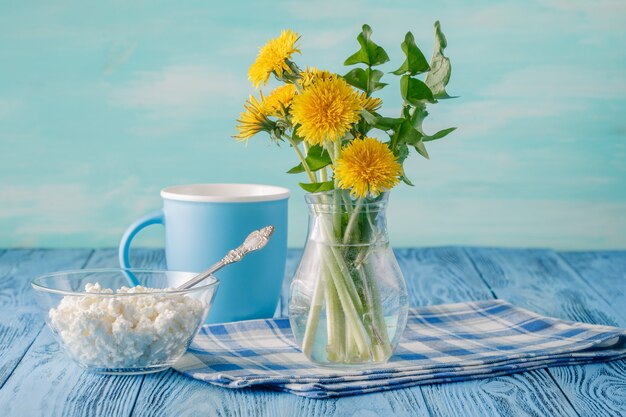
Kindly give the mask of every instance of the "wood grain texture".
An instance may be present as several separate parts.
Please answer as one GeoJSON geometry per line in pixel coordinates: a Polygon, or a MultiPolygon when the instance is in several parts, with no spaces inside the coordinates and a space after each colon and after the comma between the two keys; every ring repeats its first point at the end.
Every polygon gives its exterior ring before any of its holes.
{"type": "Polygon", "coordinates": [[[581,277],[593,288],[599,293],[606,302],[612,306],[619,315],[621,325],[626,327],[626,251],[604,251],[602,252],[565,252],[559,254],[575,271],[581,277]]]}
{"type": "MultiPolygon", "coordinates": [[[[54,416],[129,416],[143,381],[144,376],[130,376],[120,377],[95,375],[85,372],[71,361],[62,351],[49,330],[45,328],[39,335],[3,388],[0,392],[0,404],[7,404],[6,415],[27,416],[33,415],[54,416]]],[[[137,267],[155,268],[164,267],[163,252],[152,250],[135,250],[133,259],[137,267]]],[[[117,251],[113,249],[103,249],[94,251],[84,268],[117,267],[117,251]]],[[[57,250],[59,260],[67,257],[63,250],[57,250]]],[[[79,268],[84,265],[79,265],[72,268],[79,268]]]]}
{"type": "Polygon", "coordinates": [[[558,388],[549,389],[555,385],[548,373],[543,370],[536,370],[519,374],[515,374],[504,377],[497,377],[473,381],[471,391],[464,389],[463,384],[442,384],[429,386],[425,393],[426,398],[430,407],[436,404],[437,410],[436,415],[449,416],[578,416],[558,388]]]}
{"type": "MultiPolygon", "coordinates": [[[[626,360],[599,364],[589,365],[582,367],[559,367],[552,370],[556,378],[565,381],[563,389],[573,401],[575,405],[588,414],[614,416],[624,415],[626,408],[626,360]],[[590,397],[597,398],[597,401],[586,401],[590,397]],[[605,398],[611,398],[613,401],[601,401],[605,398]]],[[[616,310],[619,315],[616,319],[619,326],[626,327],[626,251],[611,251],[609,252],[567,252],[559,254],[572,268],[577,274],[599,293],[602,298],[616,310]]]]}
{"type": "Polygon", "coordinates": [[[0,402],[3,406],[4,415],[13,416],[129,416],[139,388],[138,377],[112,377],[91,375],[76,366],[60,349],[49,330],[45,328],[39,335],[11,377],[0,392],[0,402]]]}
{"type": "Polygon", "coordinates": [[[5,252],[0,259],[0,311],[28,307],[35,307],[34,294],[30,284],[32,279],[39,275],[65,269],[78,269],[83,266],[92,250],[86,249],[56,250],[36,249],[18,249],[5,252]]]}
{"type": "MultiPolygon", "coordinates": [[[[471,248],[467,250],[483,278],[498,296],[522,307],[528,308],[541,314],[578,321],[616,326],[623,325],[614,307],[606,302],[580,275],[575,273],[555,252],[542,250],[492,249],[471,248]]],[[[548,372],[558,384],[580,415],[591,416],[626,416],[626,401],[624,393],[624,361],[605,364],[549,368],[548,372]],[[615,382],[622,380],[621,384],[615,382]]]]}
{"type": "Polygon", "coordinates": [[[2,388],[29,348],[34,340],[41,330],[43,326],[43,322],[40,313],[36,311],[7,311],[2,313],[2,318],[0,322],[0,390],[2,388]]]}
{"type": "Polygon", "coordinates": [[[38,275],[64,269],[77,269],[83,266],[92,252],[91,250],[72,250],[63,252],[44,250],[16,250],[4,252],[0,257],[0,314],[2,318],[0,322],[0,389],[4,385],[29,348],[40,331],[44,324],[40,313],[34,302],[34,294],[30,284],[31,279],[38,275]]]}
{"type": "Polygon", "coordinates": [[[621,417],[626,416],[626,360],[580,366],[571,366],[550,368],[550,372],[558,382],[580,415],[587,416],[607,416],[621,417]]]}
{"type": "MultiPolygon", "coordinates": [[[[165,253],[163,249],[145,248],[132,248],[130,255],[130,260],[132,268],[159,269],[166,269],[165,253]]],[[[104,249],[97,249],[92,256],[87,267],[90,268],[119,268],[118,256],[118,252],[117,248],[106,248],[104,249]]]]}
{"type": "Polygon", "coordinates": [[[591,286],[573,271],[557,254],[551,251],[535,249],[490,249],[468,248],[468,252],[483,278],[497,296],[514,304],[549,316],[595,324],[618,325],[617,320],[618,315],[611,305],[607,304],[591,286]]]}
{"type": "MultiPolygon", "coordinates": [[[[499,377],[445,384],[425,385],[421,387],[427,406],[433,416],[466,415],[483,415],[487,416],[512,415],[528,415],[545,416],[552,415],[575,416],[576,414],[556,385],[543,369],[533,372],[499,377]]],[[[493,295],[474,268],[470,260],[461,248],[445,247],[430,249],[407,249],[397,250],[397,258],[406,278],[412,306],[421,305],[492,299],[493,295]]]]}
{"type": "Polygon", "coordinates": [[[203,382],[191,379],[171,370],[162,374],[147,375],[134,410],[133,416],[169,416],[173,415],[222,416],[292,416],[296,417],[309,416],[385,416],[389,415],[419,417],[428,415],[422,399],[406,393],[395,391],[335,399],[318,400],[299,397],[290,394],[261,389],[249,389],[231,390],[213,386],[203,382]]]}
{"type": "Polygon", "coordinates": [[[440,248],[408,249],[399,249],[395,251],[398,262],[406,280],[411,307],[475,300],[482,300],[493,299],[492,294],[477,274],[464,252],[458,248],[450,247],[440,248]]]}

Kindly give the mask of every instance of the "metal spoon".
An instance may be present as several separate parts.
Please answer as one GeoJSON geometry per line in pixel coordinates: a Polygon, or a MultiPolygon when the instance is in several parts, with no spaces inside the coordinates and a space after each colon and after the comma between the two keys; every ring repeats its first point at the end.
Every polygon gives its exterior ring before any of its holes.
{"type": "Polygon", "coordinates": [[[263,248],[267,243],[274,230],[274,226],[270,225],[258,230],[254,231],[250,233],[242,244],[238,247],[229,251],[225,257],[204,271],[177,287],[178,290],[182,290],[190,288],[207,278],[214,273],[229,264],[239,262],[243,257],[249,253],[263,248]]]}

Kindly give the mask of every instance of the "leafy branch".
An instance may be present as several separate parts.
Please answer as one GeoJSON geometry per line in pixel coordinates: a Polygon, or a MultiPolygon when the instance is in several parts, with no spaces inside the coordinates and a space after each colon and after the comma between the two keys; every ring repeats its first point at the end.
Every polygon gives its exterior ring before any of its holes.
{"type": "MultiPolygon", "coordinates": [[[[435,32],[434,51],[429,64],[416,42],[412,33],[408,32],[400,46],[406,58],[401,66],[391,73],[400,77],[400,91],[403,102],[402,114],[397,118],[385,117],[376,112],[362,111],[362,121],[358,128],[358,133],[365,134],[373,128],[383,131],[388,134],[390,139],[387,144],[402,165],[409,154],[409,147],[413,147],[419,154],[428,160],[429,156],[424,143],[443,138],[457,128],[448,128],[431,135],[426,134],[423,129],[423,122],[428,113],[426,109],[427,104],[435,104],[440,99],[451,98],[444,89],[450,80],[451,69],[450,60],[445,56],[443,51],[448,44],[438,21],[434,23],[435,32]],[[416,76],[426,73],[425,81],[416,76]]],[[[368,25],[363,25],[363,31],[356,38],[362,47],[345,61],[344,65],[365,64],[367,68],[356,68],[344,75],[344,79],[351,85],[370,96],[373,92],[381,89],[388,84],[380,82],[383,72],[371,68],[376,65],[381,65],[389,60],[387,52],[371,40],[372,31],[368,25]]],[[[409,185],[413,185],[402,171],[402,180],[409,185]]]]}

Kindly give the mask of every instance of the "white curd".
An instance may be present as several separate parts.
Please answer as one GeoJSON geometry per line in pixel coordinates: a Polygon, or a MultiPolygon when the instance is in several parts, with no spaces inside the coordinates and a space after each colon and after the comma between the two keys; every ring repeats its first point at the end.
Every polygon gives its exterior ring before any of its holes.
{"type": "MultiPolygon", "coordinates": [[[[139,367],[162,363],[178,357],[183,354],[203,315],[203,306],[201,302],[193,298],[180,294],[164,294],[162,289],[155,289],[139,286],[131,288],[122,287],[115,294],[143,294],[139,296],[104,297],[99,295],[65,296],[56,308],[50,309],[49,314],[52,326],[59,334],[70,354],[76,358],[81,364],[94,367],[113,368],[139,367]]],[[[98,283],[85,285],[86,293],[99,293],[114,294],[113,290],[102,287],[98,283]]]]}

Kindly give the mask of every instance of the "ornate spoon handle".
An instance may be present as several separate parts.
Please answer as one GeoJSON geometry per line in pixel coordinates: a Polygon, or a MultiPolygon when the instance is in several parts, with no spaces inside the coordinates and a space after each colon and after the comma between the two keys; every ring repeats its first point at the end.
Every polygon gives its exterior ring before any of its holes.
{"type": "Polygon", "coordinates": [[[258,230],[254,231],[248,235],[244,242],[238,247],[229,251],[222,259],[207,269],[181,285],[176,289],[181,290],[191,288],[225,266],[234,263],[238,262],[246,256],[249,253],[263,248],[267,243],[274,230],[274,226],[270,225],[258,230]]]}

